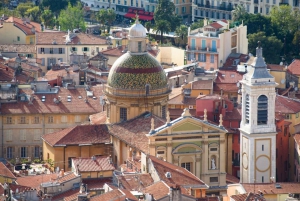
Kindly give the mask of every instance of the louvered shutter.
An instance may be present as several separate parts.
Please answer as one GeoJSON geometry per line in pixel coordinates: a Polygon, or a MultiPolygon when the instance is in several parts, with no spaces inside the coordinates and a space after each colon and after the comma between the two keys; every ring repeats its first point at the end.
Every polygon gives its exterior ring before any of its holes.
{"type": "Polygon", "coordinates": [[[15,158],[16,154],[15,153],[15,147],[12,147],[12,158],[15,158]]]}
{"type": "Polygon", "coordinates": [[[59,52],[59,48],[53,48],[53,54],[58,54],[59,52]]]}
{"type": "Polygon", "coordinates": [[[65,54],[65,48],[62,48],[62,54],[65,54]]]}
{"type": "Polygon", "coordinates": [[[4,158],[7,158],[7,148],[9,147],[5,147],[3,150],[3,154],[4,158]]]}

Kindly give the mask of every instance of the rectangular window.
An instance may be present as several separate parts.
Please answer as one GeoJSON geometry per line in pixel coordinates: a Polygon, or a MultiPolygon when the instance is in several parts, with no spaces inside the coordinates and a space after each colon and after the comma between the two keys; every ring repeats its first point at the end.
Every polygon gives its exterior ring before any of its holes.
{"type": "Polygon", "coordinates": [[[120,108],[120,119],[121,123],[122,121],[126,121],[127,119],[127,108],[120,108]]]}
{"type": "Polygon", "coordinates": [[[88,47],[84,47],[83,50],[85,52],[89,51],[89,48],[88,47]]]}
{"type": "Polygon", "coordinates": [[[20,151],[21,151],[20,155],[22,159],[23,158],[27,157],[27,147],[21,147],[20,151]]]}
{"type": "Polygon", "coordinates": [[[12,124],[13,120],[12,122],[12,117],[7,117],[6,120],[7,125],[8,124],[12,124]]]}
{"type": "Polygon", "coordinates": [[[77,158],[75,157],[69,157],[68,160],[68,167],[71,168],[72,166],[72,158],[77,158]]]}
{"type": "Polygon", "coordinates": [[[50,54],[53,54],[53,48],[50,48],[50,54]]]}
{"type": "Polygon", "coordinates": [[[40,147],[39,146],[35,146],[34,149],[34,158],[39,158],[40,156],[40,147]]]}
{"type": "Polygon", "coordinates": [[[138,44],[138,52],[142,52],[142,42],[139,41],[138,44]]]}
{"type": "Polygon", "coordinates": [[[34,117],[34,124],[39,124],[39,117],[34,117]]]}
{"type": "Polygon", "coordinates": [[[6,141],[9,141],[7,142],[12,141],[12,130],[5,130],[4,132],[6,141]]]}
{"type": "Polygon", "coordinates": [[[21,118],[20,116],[20,124],[26,124],[26,117],[22,116],[21,118]]]}
{"type": "Polygon", "coordinates": [[[273,0],[273,4],[276,4],[276,0],[273,0]]]}
{"type": "Polygon", "coordinates": [[[39,129],[35,129],[34,132],[34,139],[35,141],[39,141],[41,137],[40,134],[40,130],[39,129]]]}
{"type": "Polygon", "coordinates": [[[248,3],[246,7],[247,8],[247,12],[250,12],[250,5],[248,3]]]}
{"type": "Polygon", "coordinates": [[[210,62],[213,63],[214,63],[214,55],[210,55],[210,62]]]}
{"type": "Polygon", "coordinates": [[[17,37],[17,41],[20,41],[20,37],[18,35],[17,37]]]}
{"type": "Polygon", "coordinates": [[[218,182],[218,177],[210,177],[210,182],[218,182]]]}
{"type": "Polygon", "coordinates": [[[262,176],[262,183],[264,183],[264,176],[262,176]]]}
{"type": "Polygon", "coordinates": [[[63,123],[67,123],[67,116],[63,115],[62,117],[61,115],[61,122],[63,123]]]}
{"type": "Polygon", "coordinates": [[[189,171],[191,171],[191,163],[181,163],[181,167],[182,167],[188,170],[189,171]]]}
{"type": "Polygon", "coordinates": [[[44,53],[45,51],[45,49],[43,48],[41,48],[41,53],[44,53]]]}
{"type": "Polygon", "coordinates": [[[13,148],[11,147],[7,147],[6,152],[7,150],[6,155],[6,157],[9,159],[13,158],[13,148]]]}
{"type": "Polygon", "coordinates": [[[162,106],[162,118],[165,119],[166,117],[166,106],[162,106]]]}
{"type": "Polygon", "coordinates": [[[206,54],[200,53],[199,56],[199,58],[198,58],[200,62],[206,62],[206,54]]]}
{"type": "Polygon", "coordinates": [[[262,145],[262,151],[264,151],[264,145],[262,145]]]}
{"type": "Polygon", "coordinates": [[[62,48],[59,48],[59,54],[63,54],[63,52],[62,48]]]}
{"type": "Polygon", "coordinates": [[[20,139],[21,141],[25,141],[26,139],[26,130],[24,129],[22,130],[20,130],[20,139]]]}
{"type": "Polygon", "coordinates": [[[266,7],[266,14],[269,14],[269,7],[266,7]]]}
{"type": "Polygon", "coordinates": [[[48,119],[48,123],[54,123],[54,121],[53,116],[49,116],[48,119]]]}
{"type": "Polygon", "coordinates": [[[185,14],[186,12],[186,7],[182,7],[182,14],[185,14]]]}
{"type": "Polygon", "coordinates": [[[80,115],[76,115],[75,117],[75,121],[76,123],[81,122],[81,116],[80,115]]]}

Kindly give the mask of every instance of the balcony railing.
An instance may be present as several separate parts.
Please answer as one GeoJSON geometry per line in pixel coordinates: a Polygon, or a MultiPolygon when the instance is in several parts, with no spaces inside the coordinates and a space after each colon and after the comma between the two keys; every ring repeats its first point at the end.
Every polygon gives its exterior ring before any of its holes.
{"type": "Polygon", "coordinates": [[[203,52],[216,53],[218,52],[217,49],[213,49],[209,47],[201,48],[203,47],[192,47],[188,46],[186,50],[186,51],[191,52],[203,52]]]}
{"type": "Polygon", "coordinates": [[[207,5],[201,4],[195,4],[199,7],[207,8],[211,9],[220,10],[230,11],[234,10],[233,6],[231,5],[226,6],[224,5],[217,6],[213,6],[206,4],[207,5]]]}

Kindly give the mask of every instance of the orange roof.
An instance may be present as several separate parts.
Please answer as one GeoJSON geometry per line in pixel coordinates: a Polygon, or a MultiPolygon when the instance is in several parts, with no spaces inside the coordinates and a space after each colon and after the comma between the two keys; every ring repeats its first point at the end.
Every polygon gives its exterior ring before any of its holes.
{"type": "Polygon", "coordinates": [[[288,66],[288,71],[293,74],[296,75],[300,75],[300,60],[298,59],[294,59],[292,63],[288,66]]]}
{"type": "Polygon", "coordinates": [[[42,139],[50,145],[53,146],[60,146],[86,144],[95,144],[110,143],[110,136],[107,129],[107,126],[103,124],[99,125],[78,125],[73,127],[67,128],[57,132],[46,134],[42,136],[42,139]]]}
{"type": "Polygon", "coordinates": [[[15,179],[16,178],[12,172],[1,162],[0,163],[0,175],[4,177],[11,178],[15,179]]]}
{"type": "Polygon", "coordinates": [[[89,158],[76,158],[72,159],[73,162],[76,170],[79,170],[79,172],[92,172],[107,171],[111,171],[115,170],[115,169],[114,165],[110,162],[110,157],[104,156],[100,156],[102,157],[95,157],[95,159],[89,158]]]}
{"type": "Polygon", "coordinates": [[[288,114],[292,114],[300,112],[300,103],[299,99],[294,99],[279,95],[276,95],[275,106],[275,112],[278,113],[288,114]]]}
{"type": "Polygon", "coordinates": [[[267,64],[267,68],[274,71],[284,71],[285,66],[276,64],[267,64]]]}
{"type": "MultiPolygon", "coordinates": [[[[36,33],[36,45],[53,45],[53,41],[55,40],[56,44],[61,45],[65,45],[66,43],[66,37],[67,33],[65,32],[39,32],[41,33],[36,33]]],[[[67,44],[72,44],[76,45],[80,44],[81,45],[104,45],[106,44],[106,40],[95,36],[96,35],[92,35],[81,33],[76,33],[76,36],[72,38],[71,42],[67,44]]]]}
{"type": "Polygon", "coordinates": [[[71,189],[60,194],[53,196],[52,199],[54,201],[59,200],[70,201],[77,200],[77,197],[79,193],[80,189],[78,188],[76,189],[71,189]]]}
{"type": "Polygon", "coordinates": [[[210,24],[207,26],[212,26],[214,28],[218,29],[223,27],[223,25],[222,25],[217,22],[214,22],[210,24]]]}
{"type": "Polygon", "coordinates": [[[276,188],[275,184],[273,183],[242,183],[242,185],[246,191],[247,192],[257,192],[261,191],[264,194],[282,194],[295,193],[299,194],[300,192],[300,183],[296,182],[282,182],[277,184],[280,184],[281,188],[276,188]]]}
{"type": "Polygon", "coordinates": [[[111,183],[113,182],[112,178],[108,178],[102,177],[104,178],[86,178],[82,179],[82,183],[87,184],[88,191],[98,190],[100,189],[104,189],[103,185],[107,183],[111,183]]]}
{"type": "MultiPolygon", "coordinates": [[[[104,50],[100,53],[103,54],[105,56],[110,56],[119,57],[126,53],[128,51],[124,51],[125,49],[125,47],[123,46],[118,46],[120,47],[113,48],[109,48],[105,50],[104,50]]],[[[158,53],[158,50],[147,50],[152,56],[156,57],[158,53]]]]}
{"type": "MultiPolygon", "coordinates": [[[[102,111],[102,107],[100,104],[99,98],[102,94],[102,86],[95,86],[90,88],[93,93],[93,97],[87,97],[87,91],[84,88],[68,89],[61,87],[57,94],[34,94],[33,104],[29,104],[28,102],[20,101],[16,103],[9,103],[2,105],[1,110],[0,108],[2,114],[37,114],[41,113],[48,114],[66,114],[71,113],[91,114],[96,113],[102,111]],[[61,97],[61,101],[58,103],[53,102],[54,98],[58,99],[58,95],[61,97]],[[67,100],[68,95],[72,97],[71,101],[67,100]],[[45,96],[45,101],[41,101],[43,96],[45,96]],[[84,101],[86,96],[88,101],[88,102],[84,101]]],[[[24,94],[31,95],[33,91],[30,89],[20,89],[18,94],[24,94]]]]}
{"type": "Polygon", "coordinates": [[[215,83],[233,83],[235,84],[241,80],[242,80],[243,76],[243,75],[235,71],[227,70],[221,70],[219,71],[218,72],[217,77],[215,81],[215,83]]]}
{"type": "Polygon", "coordinates": [[[150,132],[151,128],[151,118],[154,118],[154,122],[155,128],[157,128],[165,124],[165,120],[162,119],[154,115],[150,115],[149,113],[145,113],[133,119],[124,122],[111,125],[108,125],[109,131],[110,134],[124,142],[130,146],[135,148],[142,152],[147,153],[148,151],[148,137],[145,135],[150,132]]]}
{"type": "Polygon", "coordinates": [[[51,174],[46,174],[30,176],[21,177],[17,177],[16,183],[19,185],[25,186],[29,186],[30,187],[38,190],[40,188],[40,184],[44,182],[49,182],[57,178],[57,174],[55,173],[51,174]]]}
{"type": "Polygon", "coordinates": [[[76,75],[79,76],[79,71],[73,71],[73,67],[67,67],[69,68],[64,68],[57,70],[52,70],[52,69],[46,72],[45,76],[41,77],[38,78],[38,81],[42,81],[47,80],[47,81],[56,80],[58,76],[65,77],[69,79],[74,79],[76,75]]]}
{"type": "Polygon", "coordinates": [[[239,179],[236,177],[232,175],[227,173],[226,176],[226,183],[229,184],[239,183],[239,179]]]}
{"type": "Polygon", "coordinates": [[[4,22],[10,23],[14,23],[14,26],[18,27],[21,30],[27,35],[34,35],[36,31],[37,32],[39,32],[41,31],[40,27],[41,28],[40,24],[35,22],[26,22],[19,18],[14,17],[10,17],[4,22]],[[34,27],[34,32],[33,30],[34,27]]]}
{"type": "Polygon", "coordinates": [[[119,183],[124,188],[130,191],[139,191],[141,187],[143,189],[148,186],[152,184],[153,184],[153,180],[150,174],[127,174],[123,175],[117,176],[119,183]]]}
{"type": "Polygon", "coordinates": [[[153,196],[154,200],[158,200],[167,196],[169,192],[170,192],[169,187],[165,182],[161,181],[159,181],[144,189],[143,192],[146,193],[151,194],[153,196]]]}
{"type": "Polygon", "coordinates": [[[212,89],[213,87],[213,81],[212,79],[210,80],[201,80],[195,81],[191,83],[192,87],[190,88],[195,89],[212,89]]]}
{"type": "Polygon", "coordinates": [[[96,196],[90,198],[90,201],[103,201],[113,200],[124,201],[128,199],[126,198],[130,198],[130,200],[136,200],[138,199],[129,192],[124,189],[115,189],[113,190],[108,192],[100,195],[96,196]]]}
{"type": "Polygon", "coordinates": [[[222,90],[224,91],[222,92],[233,92],[237,93],[239,89],[237,86],[237,84],[231,83],[233,84],[227,83],[221,84],[215,83],[214,86],[214,91],[218,91],[218,92],[222,90]]]}
{"type": "Polygon", "coordinates": [[[104,124],[106,122],[107,116],[106,111],[102,111],[102,112],[90,115],[89,120],[90,118],[90,124],[104,124]]]}

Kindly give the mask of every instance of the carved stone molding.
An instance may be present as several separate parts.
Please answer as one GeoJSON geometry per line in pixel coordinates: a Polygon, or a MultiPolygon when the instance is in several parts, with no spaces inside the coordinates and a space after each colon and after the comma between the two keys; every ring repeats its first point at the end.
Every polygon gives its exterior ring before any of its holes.
{"type": "Polygon", "coordinates": [[[208,141],[203,141],[201,142],[205,145],[208,145],[208,141]]]}
{"type": "Polygon", "coordinates": [[[196,158],[196,162],[201,162],[201,158],[196,158]]]}
{"type": "Polygon", "coordinates": [[[172,146],[173,143],[171,142],[167,142],[167,144],[165,145],[169,146],[167,147],[172,146]]]}

